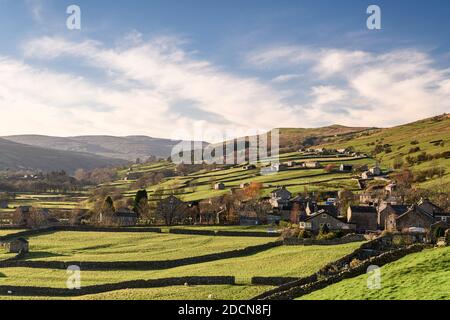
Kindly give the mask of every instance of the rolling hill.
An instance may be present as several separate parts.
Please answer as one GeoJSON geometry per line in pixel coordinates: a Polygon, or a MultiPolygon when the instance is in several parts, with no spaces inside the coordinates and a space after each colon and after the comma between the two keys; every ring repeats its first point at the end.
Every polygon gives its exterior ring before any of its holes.
{"type": "Polygon", "coordinates": [[[26,169],[30,169],[48,171],[64,170],[69,173],[72,173],[76,170],[81,168],[89,170],[102,167],[125,164],[128,161],[117,159],[109,158],[87,153],[56,150],[32,146],[9,141],[4,139],[0,139],[0,170],[13,169],[11,170],[26,169]]]}
{"type": "Polygon", "coordinates": [[[396,161],[398,169],[403,165],[407,165],[415,173],[423,172],[435,168],[437,168],[441,174],[420,182],[421,187],[425,188],[441,184],[449,190],[450,182],[450,114],[446,114],[426,119],[411,123],[390,128],[374,130],[369,132],[363,132],[354,136],[347,136],[337,137],[322,145],[322,147],[329,148],[342,148],[351,147],[360,152],[370,154],[383,166],[387,168],[394,168],[396,161]]]}
{"type": "Polygon", "coordinates": [[[151,156],[155,156],[161,158],[166,158],[170,156],[172,148],[181,141],[165,139],[153,138],[145,136],[129,136],[125,137],[103,136],[88,136],[66,137],[58,137],[35,135],[18,135],[14,136],[2,137],[7,140],[22,144],[51,149],[88,153],[94,154],[99,156],[133,161],[138,158],[145,159],[151,156]]]}

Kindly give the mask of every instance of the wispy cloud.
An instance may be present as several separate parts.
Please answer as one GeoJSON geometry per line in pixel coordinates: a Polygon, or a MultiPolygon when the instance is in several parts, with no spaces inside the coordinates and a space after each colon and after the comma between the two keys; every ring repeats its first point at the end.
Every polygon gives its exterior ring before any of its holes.
{"type": "Polygon", "coordinates": [[[272,81],[233,73],[184,49],[185,41],[176,38],[164,36],[148,40],[136,30],[131,35],[117,41],[117,46],[107,46],[92,39],[76,42],[60,37],[41,37],[23,44],[24,62],[0,56],[0,109],[9,115],[9,120],[0,129],[2,134],[36,133],[60,135],[99,134],[130,135],[139,134],[177,138],[192,137],[192,129],[202,127],[204,136],[193,137],[208,140],[220,139],[220,132],[227,131],[236,136],[246,134],[255,129],[264,130],[276,127],[309,127],[335,123],[358,126],[387,126],[415,120],[450,110],[450,70],[437,68],[429,54],[416,50],[395,50],[382,53],[326,48],[280,46],[252,53],[248,57],[248,63],[254,67],[256,75],[261,68],[280,73],[272,81]],[[84,69],[68,69],[63,72],[52,69],[53,61],[65,62],[69,58],[84,69]],[[87,69],[94,72],[77,73],[87,69]],[[38,67],[43,61],[46,67],[38,67]],[[278,89],[280,83],[284,89],[278,89]]]}
{"type": "Polygon", "coordinates": [[[282,47],[278,46],[249,54],[247,59],[249,63],[258,68],[276,70],[302,71],[307,73],[310,81],[302,83],[306,87],[310,86],[310,94],[313,100],[308,102],[310,113],[310,121],[319,123],[319,119],[347,124],[356,124],[359,118],[360,123],[366,125],[387,126],[415,120],[429,116],[450,111],[450,98],[448,90],[448,85],[450,77],[450,69],[443,69],[436,67],[436,63],[428,53],[411,48],[378,53],[364,51],[329,48],[316,48],[300,46],[290,46],[282,47]]]}

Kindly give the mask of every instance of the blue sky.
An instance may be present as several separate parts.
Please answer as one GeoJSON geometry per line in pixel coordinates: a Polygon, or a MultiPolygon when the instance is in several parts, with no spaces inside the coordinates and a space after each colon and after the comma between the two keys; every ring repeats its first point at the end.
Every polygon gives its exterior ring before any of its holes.
{"type": "Polygon", "coordinates": [[[346,125],[390,126],[449,111],[450,83],[450,1],[372,1],[356,0],[282,1],[250,0],[209,1],[203,0],[170,1],[140,0],[129,1],[83,0],[0,0],[0,110],[9,115],[11,121],[0,129],[0,135],[33,133],[69,136],[81,134],[147,135],[177,138],[199,133],[209,140],[218,139],[225,132],[239,134],[276,127],[312,127],[338,123],[346,125]],[[367,30],[366,25],[366,9],[371,3],[380,6],[382,14],[382,30],[367,30]],[[66,25],[66,7],[72,4],[79,5],[82,13],[82,30],[67,30],[66,25]]]}

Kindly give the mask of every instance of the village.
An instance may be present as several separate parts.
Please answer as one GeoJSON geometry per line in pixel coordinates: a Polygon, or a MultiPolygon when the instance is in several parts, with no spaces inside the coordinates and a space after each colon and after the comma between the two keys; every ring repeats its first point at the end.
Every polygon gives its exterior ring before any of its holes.
{"type": "MultiPolygon", "coordinates": [[[[150,194],[145,189],[139,190],[133,198],[117,201],[108,195],[98,201],[92,210],[79,209],[69,217],[59,218],[49,209],[30,206],[17,206],[9,222],[9,227],[37,229],[58,226],[94,226],[128,228],[132,227],[159,226],[266,226],[268,233],[278,233],[285,238],[315,238],[329,240],[355,234],[377,237],[389,233],[397,233],[407,235],[415,242],[437,243],[444,240],[450,226],[450,214],[427,198],[421,197],[412,202],[407,189],[390,178],[392,171],[383,172],[379,165],[355,165],[344,162],[340,164],[323,164],[319,161],[310,161],[306,159],[337,157],[337,161],[343,157],[358,160],[369,158],[366,154],[358,153],[350,149],[302,149],[298,151],[306,161],[290,161],[262,166],[250,164],[237,165],[238,170],[247,171],[259,171],[261,176],[276,175],[281,172],[291,170],[323,170],[328,173],[334,172],[352,174],[362,192],[355,193],[347,189],[332,191],[293,193],[285,186],[270,186],[273,190],[266,196],[261,196],[264,184],[256,182],[240,183],[238,187],[219,197],[193,201],[184,201],[174,193],[167,195],[162,194],[150,201],[150,194]]],[[[143,174],[130,168],[127,172],[124,181],[131,182],[142,178],[143,174]]],[[[20,244],[27,240],[20,238],[15,244],[5,243],[11,252],[20,252],[20,244]]],[[[226,186],[222,181],[212,184],[213,191],[226,191],[226,186]]],[[[2,208],[8,208],[8,201],[3,199],[0,203],[2,208]]],[[[32,180],[38,178],[31,175],[32,180]]]]}

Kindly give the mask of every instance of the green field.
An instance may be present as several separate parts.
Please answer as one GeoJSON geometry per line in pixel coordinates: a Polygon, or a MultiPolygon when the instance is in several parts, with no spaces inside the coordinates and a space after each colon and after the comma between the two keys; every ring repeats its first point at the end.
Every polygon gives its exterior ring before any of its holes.
{"type": "Polygon", "coordinates": [[[236,237],[198,236],[150,233],[108,233],[86,232],[59,232],[30,238],[30,260],[53,261],[136,261],[171,260],[233,250],[266,243],[275,240],[270,238],[236,237]]]}
{"type": "MultiPolygon", "coordinates": [[[[82,286],[113,283],[132,280],[142,280],[189,276],[235,276],[237,285],[233,286],[213,286],[175,287],[155,289],[123,290],[85,297],[87,298],[118,299],[134,298],[139,299],[207,299],[210,294],[219,299],[247,299],[271,288],[251,285],[251,278],[255,276],[303,277],[312,274],[328,263],[350,253],[360,246],[360,242],[337,246],[286,246],[278,247],[248,256],[189,265],[169,269],[144,271],[133,270],[127,271],[114,270],[102,271],[81,271],[82,286]]],[[[67,260],[84,261],[151,261],[203,255],[209,252],[220,252],[267,242],[274,240],[269,238],[189,236],[180,235],[145,233],[141,234],[125,233],[116,234],[112,233],[61,232],[52,234],[30,237],[31,251],[30,256],[32,260],[61,261],[67,260]],[[189,249],[187,243],[192,244],[189,249]]],[[[65,270],[21,268],[1,268],[0,273],[0,285],[21,286],[35,286],[57,288],[66,288],[67,274],[65,270]]]]}
{"type": "Polygon", "coordinates": [[[450,247],[437,249],[431,249],[408,256],[400,260],[387,265],[381,268],[381,282],[382,288],[379,290],[369,290],[367,287],[367,275],[365,275],[343,281],[306,296],[301,299],[323,300],[445,300],[450,300],[450,247]]]}
{"type": "MultiPolygon", "coordinates": [[[[342,139],[332,143],[323,146],[327,148],[338,148],[353,147],[357,151],[369,153],[374,149],[377,144],[384,145],[390,145],[391,152],[382,152],[375,157],[385,167],[392,168],[394,159],[399,157],[405,160],[407,156],[418,156],[422,151],[432,155],[450,151],[450,116],[447,115],[442,117],[422,120],[417,122],[387,129],[380,130],[371,134],[363,134],[357,137],[347,141],[342,139]],[[411,148],[420,148],[420,151],[410,153],[411,148]],[[440,140],[441,144],[433,143],[440,140]]],[[[428,161],[413,165],[411,169],[415,171],[437,167],[442,168],[446,171],[442,177],[436,177],[427,181],[419,183],[420,187],[427,188],[444,185],[447,191],[450,189],[450,158],[441,158],[428,161]]]]}

